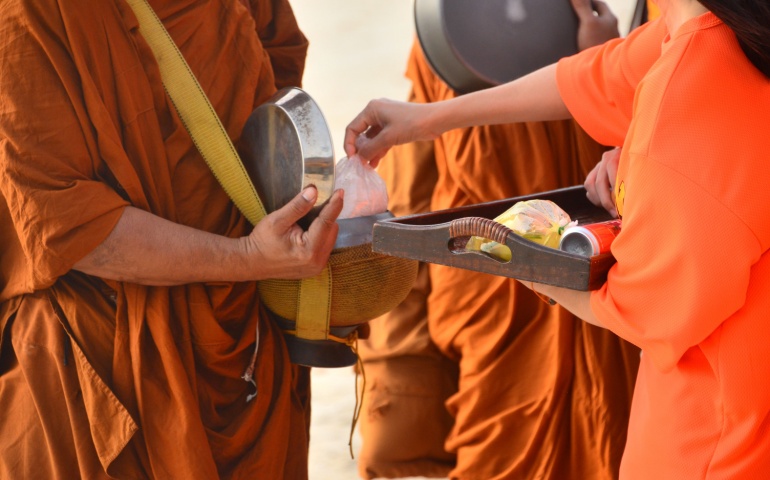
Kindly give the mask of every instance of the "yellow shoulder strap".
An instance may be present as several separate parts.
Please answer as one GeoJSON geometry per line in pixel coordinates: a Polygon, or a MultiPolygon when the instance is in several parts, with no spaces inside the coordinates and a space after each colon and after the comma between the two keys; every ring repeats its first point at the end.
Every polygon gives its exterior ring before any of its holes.
{"type": "MultiPolygon", "coordinates": [[[[165,89],[197,148],[217,179],[236,206],[254,226],[267,214],[231,141],[212,106],[178,48],[159,19],[146,0],[126,0],[138,19],[140,31],[152,50],[158,64],[165,89]]],[[[331,272],[328,265],[318,276],[302,280],[298,299],[296,327],[298,337],[315,340],[326,339],[329,331],[330,312],[331,272]]]]}
{"type": "Polygon", "coordinates": [[[181,119],[205,161],[230,198],[249,221],[255,225],[267,214],[239,158],[236,150],[209,101],[176,45],[159,19],[146,0],[127,0],[138,20],[140,32],[152,49],[159,67],[164,86],[181,119]]]}

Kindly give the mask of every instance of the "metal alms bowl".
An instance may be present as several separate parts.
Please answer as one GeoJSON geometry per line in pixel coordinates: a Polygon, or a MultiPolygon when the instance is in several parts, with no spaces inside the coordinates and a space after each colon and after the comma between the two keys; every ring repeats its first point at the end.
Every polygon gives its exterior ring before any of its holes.
{"type": "Polygon", "coordinates": [[[310,95],[295,86],[281,90],[253,111],[244,126],[240,146],[244,166],[262,201],[267,213],[280,209],[308,185],[314,185],[318,192],[318,198],[312,211],[302,221],[308,225],[318,214],[323,205],[334,192],[335,166],[333,142],[325,119],[320,109],[310,95]]]}
{"type": "MultiPolygon", "coordinates": [[[[268,213],[284,206],[306,186],[312,184],[318,189],[318,199],[313,211],[298,224],[306,228],[333,193],[335,176],[333,145],[326,122],[319,108],[308,94],[297,88],[288,88],[280,91],[252,113],[244,128],[240,143],[242,161],[268,213]]],[[[329,324],[331,335],[343,338],[370,320],[390,310],[403,300],[411,289],[417,270],[417,261],[373,253],[371,247],[373,225],[377,220],[393,217],[388,211],[378,215],[338,220],[339,230],[334,249],[328,261],[331,277],[329,324]]],[[[332,339],[308,341],[294,334],[301,281],[297,280],[268,279],[259,282],[260,296],[265,307],[283,330],[290,357],[294,363],[312,366],[332,367],[353,365],[357,358],[348,345],[332,339]]]]}

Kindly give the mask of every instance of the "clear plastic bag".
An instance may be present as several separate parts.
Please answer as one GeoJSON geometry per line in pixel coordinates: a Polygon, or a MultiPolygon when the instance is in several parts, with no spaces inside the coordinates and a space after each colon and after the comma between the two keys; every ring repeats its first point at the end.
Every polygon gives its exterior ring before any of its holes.
{"type": "Polygon", "coordinates": [[[338,218],[342,219],[373,215],[387,211],[388,196],[385,182],[374,169],[367,163],[362,162],[359,156],[355,155],[349,158],[345,156],[336,163],[335,189],[342,188],[344,192],[343,208],[338,218]]]}
{"type": "MultiPolygon", "coordinates": [[[[553,202],[546,200],[531,200],[518,202],[493,220],[497,222],[503,224],[522,237],[539,244],[553,248],[558,248],[560,237],[566,227],[576,225],[576,221],[572,222],[568,214],[553,202]]],[[[511,253],[508,247],[488,239],[472,236],[466,246],[466,250],[483,251],[503,261],[511,261],[511,253]]]]}

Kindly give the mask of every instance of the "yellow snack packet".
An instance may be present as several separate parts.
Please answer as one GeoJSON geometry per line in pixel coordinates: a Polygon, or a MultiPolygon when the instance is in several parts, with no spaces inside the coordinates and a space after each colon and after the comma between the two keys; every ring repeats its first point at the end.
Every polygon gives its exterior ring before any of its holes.
{"type": "MultiPolygon", "coordinates": [[[[560,237],[565,228],[578,222],[572,222],[568,214],[552,201],[535,199],[535,200],[520,201],[494,219],[497,222],[503,224],[522,237],[539,244],[553,248],[558,248],[560,237]]],[[[496,258],[505,261],[511,261],[511,252],[507,246],[488,239],[474,236],[470,238],[466,246],[466,250],[485,252],[496,258]]]]}

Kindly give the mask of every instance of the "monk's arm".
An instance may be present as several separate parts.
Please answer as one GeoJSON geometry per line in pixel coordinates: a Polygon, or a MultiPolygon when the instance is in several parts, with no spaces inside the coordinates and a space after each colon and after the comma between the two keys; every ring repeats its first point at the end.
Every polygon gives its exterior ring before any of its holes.
{"type": "Polygon", "coordinates": [[[247,271],[243,240],[224,237],[175,223],[133,207],[126,207],[120,219],[108,237],[85,257],[75,264],[74,269],[92,275],[113,280],[152,285],[171,285],[203,281],[247,280],[247,271]]]}
{"type": "Polygon", "coordinates": [[[529,282],[520,282],[524,285],[532,289],[536,292],[552,299],[557,303],[581,319],[593,325],[604,328],[604,326],[595,316],[590,306],[590,292],[573,290],[549,285],[529,282]]]}
{"type": "Polygon", "coordinates": [[[287,205],[264,218],[250,235],[239,238],[230,238],[175,223],[134,207],[126,207],[115,227],[104,241],[72,267],[87,274],[107,279],[150,285],[164,286],[198,282],[247,281],[275,278],[295,279],[309,277],[321,272],[334,245],[338,228],[335,221],[342,207],[342,191],[336,192],[306,232],[295,223],[313,207],[317,194],[314,188],[307,188],[287,205]]]}

